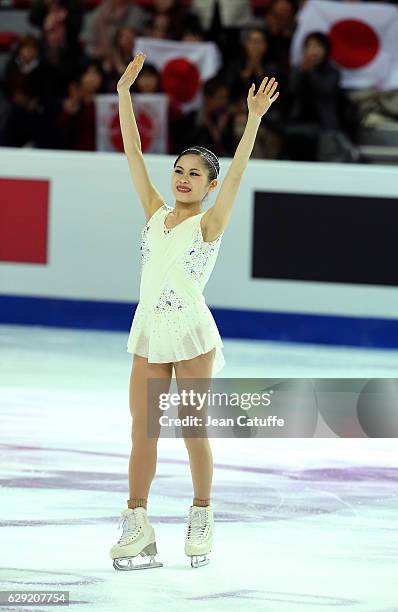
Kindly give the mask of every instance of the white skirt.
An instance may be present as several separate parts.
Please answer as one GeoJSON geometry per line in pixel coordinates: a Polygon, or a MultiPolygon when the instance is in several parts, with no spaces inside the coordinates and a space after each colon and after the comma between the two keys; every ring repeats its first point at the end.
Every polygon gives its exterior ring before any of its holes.
{"type": "Polygon", "coordinates": [[[197,302],[191,303],[188,307],[178,310],[163,311],[157,312],[153,309],[149,310],[139,301],[132,323],[127,344],[127,352],[134,353],[147,358],[150,363],[172,363],[193,358],[210,351],[215,347],[216,351],[213,366],[212,376],[218,373],[225,365],[225,359],[222,351],[223,343],[211,312],[206,304],[197,302]]]}

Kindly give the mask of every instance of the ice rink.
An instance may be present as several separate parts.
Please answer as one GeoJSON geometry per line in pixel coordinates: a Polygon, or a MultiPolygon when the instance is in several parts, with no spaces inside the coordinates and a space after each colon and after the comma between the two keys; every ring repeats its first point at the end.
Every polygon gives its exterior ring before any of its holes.
{"type": "MultiPolygon", "coordinates": [[[[118,333],[4,325],[0,327],[1,401],[1,590],[69,590],[71,607],[77,611],[238,610],[318,612],[336,610],[376,612],[398,612],[398,460],[396,439],[212,439],[214,470],[212,498],[215,520],[215,537],[209,565],[193,570],[184,552],[184,529],[193,494],[187,454],[182,439],[160,439],[158,450],[158,468],[149,499],[148,514],[156,533],[158,556],[164,568],[119,573],[113,569],[108,550],[122,534],[117,525],[128,496],[127,468],[130,450],[130,415],[127,395],[132,356],[125,352],[126,333],[118,333]]],[[[218,375],[223,377],[396,377],[398,352],[225,339],[223,344],[227,365],[218,375]]],[[[58,609],[41,606],[3,606],[1,610],[42,610],[58,609]]]]}

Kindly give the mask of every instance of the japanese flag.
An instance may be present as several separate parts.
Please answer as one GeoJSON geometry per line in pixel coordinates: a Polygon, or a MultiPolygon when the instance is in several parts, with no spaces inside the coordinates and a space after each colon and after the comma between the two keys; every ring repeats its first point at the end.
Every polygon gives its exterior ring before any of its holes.
{"type": "MultiPolygon", "coordinates": [[[[161,93],[153,94],[133,94],[132,103],[141,142],[142,152],[147,153],[168,153],[168,97],[161,93]]],[[[95,97],[96,110],[96,147],[97,151],[123,152],[124,149],[120,125],[117,94],[102,94],[95,97]]]]}
{"type": "Polygon", "coordinates": [[[161,74],[162,91],[168,95],[174,108],[178,108],[183,114],[199,107],[202,99],[201,89],[203,82],[216,75],[222,64],[221,55],[219,50],[214,42],[186,42],[167,40],[149,37],[137,37],[135,41],[134,55],[141,51],[146,54],[146,62],[154,65],[161,74]]]}
{"type": "Polygon", "coordinates": [[[334,0],[308,0],[298,14],[298,24],[291,44],[291,64],[296,65],[301,62],[304,38],[309,32],[320,31],[328,35],[331,42],[331,58],[341,71],[341,85],[346,88],[362,88],[393,89],[398,87],[398,9],[392,5],[374,2],[368,3],[337,2],[334,0]]]}

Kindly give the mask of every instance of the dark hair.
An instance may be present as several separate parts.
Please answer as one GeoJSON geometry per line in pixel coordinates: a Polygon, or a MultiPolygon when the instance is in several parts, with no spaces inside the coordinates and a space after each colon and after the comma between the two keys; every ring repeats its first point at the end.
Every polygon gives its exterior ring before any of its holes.
{"type": "Polygon", "coordinates": [[[162,88],[161,77],[160,73],[154,64],[148,63],[144,64],[137,78],[134,82],[132,86],[132,92],[139,93],[139,77],[147,75],[153,76],[157,78],[157,83],[156,92],[162,92],[162,88]]]}
{"type": "Polygon", "coordinates": [[[249,39],[251,34],[257,32],[261,33],[263,37],[265,43],[268,44],[267,33],[265,29],[260,26],[250,26],[241,30],[239,40],[241,45],[245,44],[249,39]]]}
{"type": "Polygon", "coordinates": [[[105,92],[105,83],[106,75],[101,63],[101,61],[95,58],[87,57],[83,57],[78,63],[74,70],[72,74],[68,75],[67,81],[64,87],[65,91],[67,91],[72,83],[80,87],[80,82],[83,76],[87,70],[91,67],[95,67],[101,76],[101,84],[99,89],[99,93],[105,92]]]}
{"type": "Polygon", "coordinates": [[[18,50],[22,47],[26,46],[30,46],[34,47],[39,50],[40,48],[40,41],[35,35],[31,34],[24,34],[19,38],[18,43],[18,50]]]}
{"type": "Polygon", "coordinates": [[[303,44],[303,48],[305,48],[310,40],[313,39],[317,41],[324,49],[326,54],[326,58],[329,58],[331,50],[331,45],[330,40],[328,36],[322,32],[318,31],[313,31],[306,35],[303,44]]]}
{"type": "Polygon", "coordinates": [[[197,34],[203,36],[205,33],[200,20],[195,13],[188,13],[184,19],[184,27],[182,35],[188,34],[186,33],[193,34],[197,34]]]}
{"type": "Polygon", "coordinates": [[[100,74],[102,78],[102,83],[104,83],[106,75],[100,60],[95,58],[89,57],[83,57],[80,61],[75,71],[74,78],[71,80],[77,82],[82,78],[84,74],[89,68],[94,67],[100,74]]]}
{"type": "Polygon", "coordinates": [[[144,73],[154,76],[156,76],[159,80],[160,74],[158,70],[154,64],[148,63],[141,68],[140,75],[144,73]]]}
{"type": "Polygon", "coordinates": [[[128,25],[123,25],[119,27],[118,26],[113,35],[112,44],[112,46],[116,48],[118,47],[120,35],[122,31],[127,30],[133,35],[134,39],[136,35],[136,32],[134,28],[128,25]]]}
{"type": "MultiPolygon", "coordinates": [[[[291,6],[295,12],[297,11],[299,7],[299,4],[298,0],[286,0],[291,6]]],[[[276,0],[272,0],[270,8],[278,1],[276,0]]]]}
{"type": "Polygon", "coordinates": [[[177,163],[182,156],[185,155],[191,154],[200,156],[207,169],[208,173],[209,182],[217,178],[219,173],[220,167],[218,159],[216,155],[208,149],[204,147],[196,145],[187,149],[186,149],[179,155],[174,163],[174,168],[176,167],[177,163]]]}
{"type": "Polygon", "coordinates": [[[227,82],[223,78],[218,76],[214,76],[206,81],[205,82],[202,89],[203,95],[206,97],[215,95],[220,89],[227,88],[229,92],[229,90],[227,82]]]}

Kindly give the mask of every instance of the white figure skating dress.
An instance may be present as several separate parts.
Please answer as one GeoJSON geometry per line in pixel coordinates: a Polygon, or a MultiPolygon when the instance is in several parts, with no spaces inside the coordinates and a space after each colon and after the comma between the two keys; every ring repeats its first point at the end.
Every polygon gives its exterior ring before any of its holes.
{"type": "Polygon", "coordinates": [[[205,211],[186,219],[173,228],[167,228],[164,220],[173,209],[164,204],[151,217],[142,231],[141,252],[141,278],[139,302],[132,322],[127,344],[127,351],[146,357],[153,363],[167,363],[190,359],[216,348],[212,377],[226,364],[222,351],[223,343],[216,324],[203,295],[203,290],[215,265],[223,233],[213,242],[204,242],[200,222],[205,211]]]}

